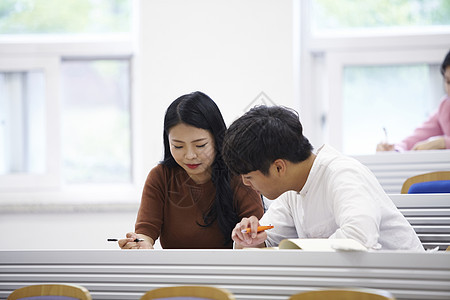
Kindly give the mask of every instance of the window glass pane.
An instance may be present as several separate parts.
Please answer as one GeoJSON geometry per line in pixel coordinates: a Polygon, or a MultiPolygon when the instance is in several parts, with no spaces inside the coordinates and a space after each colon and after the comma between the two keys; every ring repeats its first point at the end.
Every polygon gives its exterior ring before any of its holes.
{"type": "Polygon", "coordinates": [[[132,0],[25,0],[2,0],[0,3],[0,34],[23,34],[50,33],[54,34],[63,33],[108,33],[131,32],[131,22],[132,0]]]}
{"type": "Polygon", "coordinates": [[[423,123],[437,108],[444,93],[442,77],[438,65],[431,65],[420,64],[416,65],[374,66],[350,66],[344,68],[343,97],[343,151],[347,154],[375,154],[376,145],[385,139],[383,128],[386,128],[389,143],[399,142],[411,134],[415,128],[423,123]]]}
{"type": "Polygon", "coordinates": [[[73,61],[63,61],[62,66],[63,93],[62,100],[62,135],[64,172],[65,180],[70,183],[91,183],[131,182],[130,91],[129,60],[98,60],[82,61],[73,61]]]}
{"type": "Polygon", "coordinates": [[[28,72],[0,72],[0,174],[21,173],[44,173],[46,168],[46,148],[45,119],[45,90],[44,73],[41,71],[30,71],[28,72]]]}
{"type": "Polygon", "coordinates": [[[319,32],[323,30],[336,29],[378,28],[387,27],[435,26],[450,25],[450,1],[446,0],[429,0],[425,1],[421,0],[367,0],[363,1],[343,0],[312,0],[312,28],[313,32],[319,32]]]}

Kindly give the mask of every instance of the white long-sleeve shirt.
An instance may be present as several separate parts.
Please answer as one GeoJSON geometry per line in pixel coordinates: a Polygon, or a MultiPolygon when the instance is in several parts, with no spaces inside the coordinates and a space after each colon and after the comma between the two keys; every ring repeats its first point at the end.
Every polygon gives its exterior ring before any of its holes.
{"type": "Polygon", "coordinates": [[[413,228],[392,202],[370,170],[355,159],[343,155],[331,147],[325,144],[318,152],[309,175],[305,184],[300,192],[290,191],[283,194],[272,203],[267,211],[260,221],[261,224],[271,224],[276,226],[268,232],[267,245],[272,247],[278,245],[283,238],[349,238],[357,240],[369,249],[377,249],[388,250],[399,249],[419,251],[424,251],[423,247],[413,228]]]}

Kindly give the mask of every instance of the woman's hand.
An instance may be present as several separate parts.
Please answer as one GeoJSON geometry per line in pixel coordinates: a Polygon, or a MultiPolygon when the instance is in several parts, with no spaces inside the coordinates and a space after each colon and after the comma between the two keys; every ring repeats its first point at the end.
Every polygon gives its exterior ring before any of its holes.
{"type": "Polygon", "coordinates": [[[440,136],[436,137],[432,137],[427,140],[416,143],[413,147],[412,150],[429,150],[446,149],[445,141],[444,137],[440,136]]]}
{"type": "Polygon", "coordinates": [[[120,248],[123,249],[154,249],[153,247],[154,243],[153,239],[143,234],[137,234],[133,232],[130,232],[126,234],[126,237],[128,238],[122,239],[121,238],[118,242],[120,248]],[[144,241],[141,241],[135,242],[136,239],[141,239],[144,241]]]}
{"type": "Polygon", "coordinates": [[[377,153],[378,152],[387,151],[392,151],[396,150],[394,148],[394,144],[383,143],[379,143],[376,148],[377,153]]]}
{"type": "Polygon", "coordinates": [[[247,247],[265,247],[265,243],[264,243],[267,238],[267,233],[264,231],[258,233],[257,228],[259,225],[259,220],[254,216],[247,218],[243,218],[240,223],[236,224],[236,225],[232,232],[232,238],[235,243],[235,248],[240,249],[247,247]],[[252,229],[248,234],[241,231],[246,230],[248,228],[252,229]]]}

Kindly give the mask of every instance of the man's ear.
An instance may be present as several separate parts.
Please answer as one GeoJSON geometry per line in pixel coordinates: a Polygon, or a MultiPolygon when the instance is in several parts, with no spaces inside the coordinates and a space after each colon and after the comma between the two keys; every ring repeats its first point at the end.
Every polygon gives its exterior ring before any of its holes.
{"type": "Polygon", "coordinates": [[[273,165],[274,170],[275,170],[277,175],[284,175],[286,171],[287,167],[287,164],[285,160],[281,159],[278,159],[274,161],[272,165],[273,165]]]}

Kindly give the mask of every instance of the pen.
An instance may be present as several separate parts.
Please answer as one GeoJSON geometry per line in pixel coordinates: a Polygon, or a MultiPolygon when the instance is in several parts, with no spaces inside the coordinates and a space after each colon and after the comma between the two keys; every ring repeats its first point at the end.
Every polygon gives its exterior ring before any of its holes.
{"type": "MultiPolygon", "coordinates": [[[[120,239],[108,238],[107,241],[114,241],[112,242],[117,241],[120,239]]],[[[137,239],[139,238],[136,239],[132,242],[141,242],[145,240],[143,239],[137,239]]]]}
{"type": "MultiPolygon", "coordinates": [[[[257,228],[257,232],[266,231],[264,230],[270,229],[275,227],[271,225],[267,225],[269,226],[258,226],[257,228]]],[[[251,228],[247,228],[240,231],[243,233],[249,233],[251,232],[251,228]]]]}

